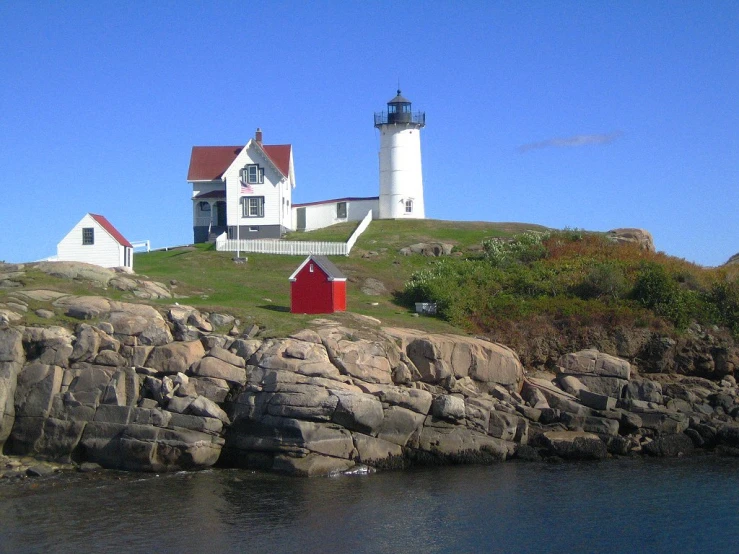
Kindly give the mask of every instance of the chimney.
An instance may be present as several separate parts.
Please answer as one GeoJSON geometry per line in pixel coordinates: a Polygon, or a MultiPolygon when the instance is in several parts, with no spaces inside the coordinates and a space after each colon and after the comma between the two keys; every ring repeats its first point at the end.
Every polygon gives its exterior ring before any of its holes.
{"type": "Polygon", "coordinates": [[[255,135],[255,140],[261,147],[262,143],[262,133],[261,128],[257,128],[255,135]]]}

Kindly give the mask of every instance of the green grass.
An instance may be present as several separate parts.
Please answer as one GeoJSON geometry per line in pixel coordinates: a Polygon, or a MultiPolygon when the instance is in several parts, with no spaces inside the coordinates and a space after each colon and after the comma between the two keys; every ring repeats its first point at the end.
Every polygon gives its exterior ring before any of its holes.
{"type": "MultiPolygon", "coordinates": [[[[136,254],[134,264],[137,273],[170,284],[174,280],[175,301],[207,311],[216,310],[224,311],[267,328],[270,335],[284,334],[306,326],[315,316],[290,314],[290,276],[304,258],[300,256],[283,256],[246,253],[249,262],[235,265],[232,253],[218,252],[210,245],[197,245],[171,251],[136,254]]],[[[394,302],[393,293],[401,290],[411,273],[432,263],[434,259],[417,255],[404,256],[399,253],[400,248],[419,242],[451,242],[463,250],[494,236],[508,236],[525,229],[543,229],[539,226],[507,223],[452,222],[429,220],[408,220],[404,221],[373,221],[360,239],[349,257],[331,257],[332,261],[348,276],[347,304],[349,312],[380,318],[383,325],[405,326],[436,332],[460,332],[459,328],[437,318],[417,317],[394,302]],[[382,281],[388,292],[380,296],[365,294],[360,290],[368,277],[382,281]]],[[[309,240],[346,241],[356,227],[356,223],[343,223],[322,230],[290,234],[290,238],[309,240]]],[[[351,319],[351,315],[339,314],[331,317],[351,319]]],[[[163,300],[158,303],[171,303],[163,300]]]]}

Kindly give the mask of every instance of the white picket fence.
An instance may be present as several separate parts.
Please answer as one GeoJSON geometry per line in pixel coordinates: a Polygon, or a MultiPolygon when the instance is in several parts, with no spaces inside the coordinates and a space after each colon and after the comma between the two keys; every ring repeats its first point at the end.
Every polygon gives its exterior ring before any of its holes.
{"type": "Polygon", "coordinates": [[[216,239],[216,249],[220,251],[273,254],[284,255],[306,255],[348,256],[360,235],[366,230],[372,220],[372,213],[370,210],[346,243],[319,241],[292,241],[280,239],[244,239],[240,240],[228,239],[225,232],[216,239]]]}

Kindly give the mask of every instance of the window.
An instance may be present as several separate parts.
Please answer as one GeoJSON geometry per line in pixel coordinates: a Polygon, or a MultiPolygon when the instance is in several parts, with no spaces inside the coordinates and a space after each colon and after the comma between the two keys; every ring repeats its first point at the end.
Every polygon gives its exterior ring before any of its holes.
{"type": "Polygon", "coordinates": [[[345,202],[338,202],[336,206],[337,212],[337,213],[336,217],[340,219],[348,218],[347,217],[347,203],[345,202]]]}
{"type": "Polygon", "coordinates": [[[413,211],[413,200],[411,199],[405,201],[405,212],[408,213],[412,213],[413,211]]]}
{"type": "Polygon", "coordinates": [[[201,212],[210,212],[211,210],[211,206],[209,202],[208,202],[203,201],[199,202],[199,208],[201,212]]]}
{"type": "Polygon", "coordinates": [[[242,168],[240,173],[240,177],[242,184],[260,184],[264,182],[264,169],[256,164],[249,164],[242,168]]]}
{"type": "Polygon", "coordinates": [[[94,228],[82,228],[82,245],[94,245],[94,228]]]}
{"type": "Polygon", "coordinates": [[[250,196],[241,198],[242,212],[242,217],[264,217],[264,196],[250,196]]]}

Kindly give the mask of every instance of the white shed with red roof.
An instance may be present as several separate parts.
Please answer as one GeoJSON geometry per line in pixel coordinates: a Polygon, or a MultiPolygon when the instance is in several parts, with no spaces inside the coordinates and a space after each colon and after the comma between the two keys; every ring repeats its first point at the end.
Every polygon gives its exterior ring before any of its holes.
{"type": "Polygon", "coordinates": [[[109,268],[114,267],[120,267],[133,268],[133,248],[130,242],[102,215],[87,213],[57,245],[57,261],[75,261],[89,263],[109,268]]]}

